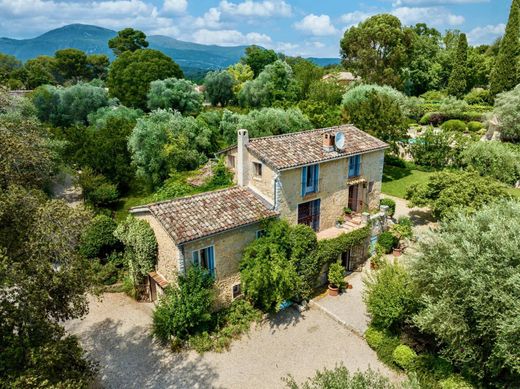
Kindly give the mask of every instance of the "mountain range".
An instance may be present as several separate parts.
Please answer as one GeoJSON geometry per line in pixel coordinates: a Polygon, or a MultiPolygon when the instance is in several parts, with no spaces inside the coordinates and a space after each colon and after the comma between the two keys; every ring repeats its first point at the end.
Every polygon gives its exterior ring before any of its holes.
{"type": "MultiPolygon", "coordinates": [[[[12,55],[23,61],[42,55],[54,55],[55,51],[66,48],[76,48],[84,51],[88,54],[105,54],[113,60],[114,56],[108,45],[108,40],[117,35],[116,31],[92,25],[76,24],[71,24],[47,32],[35,38],[25,39],[0,38],[0,52],[12,55]]],[[[146,37],[149,43],[149,48],[158,50],[174,59],[187,74],[202,72],[209,70],[224,68],[239,61],[247,46],[229,46],[206,45],[182,41],[167,36],[157,35],[151,35],[146,37]]],[[[309,58],[321,67],[328,64],[340,63],[338,58],[309,58]]]]}

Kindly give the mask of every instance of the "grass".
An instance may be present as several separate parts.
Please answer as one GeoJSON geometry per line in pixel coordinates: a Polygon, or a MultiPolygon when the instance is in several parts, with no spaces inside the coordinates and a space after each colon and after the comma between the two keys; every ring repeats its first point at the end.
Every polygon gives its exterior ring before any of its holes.
{"type": "Polygon", "coordinates": [[[514,188],[508,188],[507,191],[508,193],[519,200],[520,200],[520,189],[514,188]]]}
{"type": "Polygon", "coordinates": [[[415,169],[412,167],[400,167],[385,165],[383,175],[382,192],[389,195],[401,198],[404,198],[407,190],[410,185],[418,183],[423,183],[427,181],[429,176],[434,173],[415,169]]]}

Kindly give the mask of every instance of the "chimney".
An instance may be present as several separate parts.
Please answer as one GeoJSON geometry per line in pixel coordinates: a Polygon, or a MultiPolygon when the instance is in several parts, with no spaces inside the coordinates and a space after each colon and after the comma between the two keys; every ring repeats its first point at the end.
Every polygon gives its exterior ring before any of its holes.
{"type": "Polygon", "coordinates": [[[323,150],[326,152],[330,152],[334,151],[334,134],[330,133],[324,133],[323,136],[323,150]]]}
{"type": "Polygon", "coordinates": [[[248,130],[243,129],[238,129],[237,150],[238,154],[237,163],[237,182],[239,186],[248,186],[248,152],[246,147],[249,142],[248,130]]]}

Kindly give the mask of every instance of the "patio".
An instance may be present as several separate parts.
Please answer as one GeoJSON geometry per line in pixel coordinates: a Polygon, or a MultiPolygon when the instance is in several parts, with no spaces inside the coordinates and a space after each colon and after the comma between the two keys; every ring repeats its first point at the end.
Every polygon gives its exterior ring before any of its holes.
{"type": "Polygon", "coordinates": [[[365,227],[367,225],[367,221],[363,220],[363,216],[360,214],[353,214],[351,219],[343,222],[339,227],[335,226],[327,229],[322,230],[317,233],[317,240],[332,239],[337,237],[342,234],[351,232],[358,229],[365,227]]]}

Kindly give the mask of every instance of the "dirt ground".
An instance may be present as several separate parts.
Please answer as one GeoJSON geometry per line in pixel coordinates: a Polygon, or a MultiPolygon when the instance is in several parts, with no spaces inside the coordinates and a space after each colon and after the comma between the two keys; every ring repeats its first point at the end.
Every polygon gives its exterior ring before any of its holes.
{"type": "Polygon", "coordinates": [[[195,352],[174,354],[153,342],[150,332],[152,305],[137,303],[123,294],[104,294],[102,302],[91,297],[89,314],[82,320],[74,320],[66,324],[67,330],[79,336],[90,357],[99,362],[100,369],[99,380],[102,387],[113,388],[285,388],[282,378],[291,373],[299,383],[319,369],[332,368],[341,362],[352,371],[366,370],[369,366],[395,380],[399,379],[398,375],[384,366],[362,338],[349,331],[317,309],[312,309],[302,314],[291,308],[279,314],[272,320],[262,323],[241,339],[234,342],[229,351],[222,353],[207,353],[201,356],[195,352]]]}

